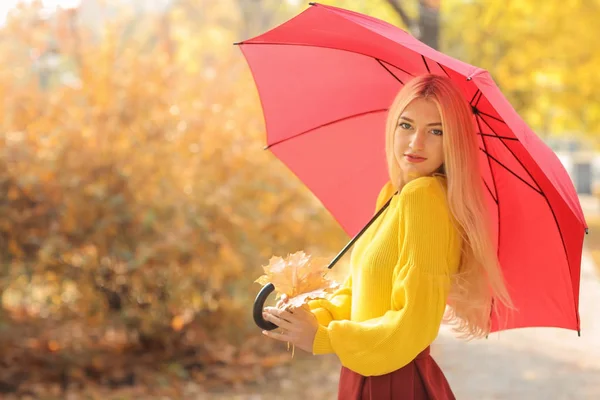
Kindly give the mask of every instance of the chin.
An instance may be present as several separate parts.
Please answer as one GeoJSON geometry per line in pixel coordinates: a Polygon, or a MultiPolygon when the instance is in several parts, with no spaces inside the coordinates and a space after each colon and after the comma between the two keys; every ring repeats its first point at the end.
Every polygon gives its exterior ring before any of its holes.
{"type": "Polygon", "coordinates": [[[412,180],[425,176],[425,175],[420,173],[414,172],[409,172],[407,175],[408,179],[411,180],[412,180]]]}

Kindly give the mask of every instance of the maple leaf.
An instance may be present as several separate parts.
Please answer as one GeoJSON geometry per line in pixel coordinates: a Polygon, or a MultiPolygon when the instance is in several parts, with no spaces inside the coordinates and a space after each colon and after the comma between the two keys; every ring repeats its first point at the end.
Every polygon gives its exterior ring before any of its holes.
{"type": "Polygon", "coordinates": [[[269,264],[263,267],[265,274],[261,276],[255,281],[263,286],[269,283],[273,283],[278,299],[284,294],[288,297],[285,307],[300,307],[310,299],[321,298],[338,288],[340,284],[325,277],[327,270],[328,260],[324,258],[319,258],[308,255],[301,250],[284,258],[275,256],[271,257],[269,264]]]}

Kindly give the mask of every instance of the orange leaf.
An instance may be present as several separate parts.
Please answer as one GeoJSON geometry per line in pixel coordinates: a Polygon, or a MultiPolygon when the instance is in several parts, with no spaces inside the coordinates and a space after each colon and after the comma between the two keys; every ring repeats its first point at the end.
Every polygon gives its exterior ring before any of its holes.
{"type": "Polygon", "coordinates": [[[48,348],[51,352],[55,352],[59,350],[60,348],[60,346],[57,341],[51,340],[48,343],[48,348]]]}
{"type": "Polygon", "coordinates": [[[262,359],[260,363],[261,366],[267,368],[271,368],[278,365],[284,364],[290,361],[291,359],[290,355],[286,353],[281,353],[283,354],[271,355],[273,356],[268,356],[262,359]]]}
{"type": "Polygon", "coordinates": [[[185,323],[183,317],[178,315],[178,316],[173,317],[171,324],[172,328],[176,331],[180,331],[183,327],[185,323]]]}

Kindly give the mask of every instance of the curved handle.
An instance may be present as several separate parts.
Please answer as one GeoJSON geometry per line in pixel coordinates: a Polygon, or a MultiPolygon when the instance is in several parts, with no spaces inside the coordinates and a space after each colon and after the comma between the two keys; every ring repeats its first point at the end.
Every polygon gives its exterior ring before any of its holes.
{"type": "Polygon", "coordinates": [[[267,330],[273,330],[279,327],[271,322],[265,320],[262,315],[265,302],[269,295],[274,291],[275,287],[272,283],[269,283],[263,287],[258,294],[254,302],[253,311],[253,317],[256,325],[262,329],[267,330]]]}

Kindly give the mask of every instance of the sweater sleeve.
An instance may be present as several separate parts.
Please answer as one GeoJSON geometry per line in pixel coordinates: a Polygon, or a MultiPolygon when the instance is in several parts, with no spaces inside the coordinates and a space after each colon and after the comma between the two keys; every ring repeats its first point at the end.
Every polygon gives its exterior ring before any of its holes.
{"type": "Polygon", "coordinates": [[[436,338],[442,319],[450,286],[448,254],[453,228],[443,189],[430,180],[418,179],[407,184],[401,192],[398,205],[399,235],[399,258],[393,274],[391,309],[380,317],[360,322],[350,321],[333,321],[327,326],[319,326],[313,345],[313,354],[335,352],[344,366],[364,376],[382,375],[396,370],[408,364],[436,338]]]}
{"type": "Polygon", "coordinates": [[[327,327],[332,320],[339,320],[350,319],[352,294],[352,277],[350,274],[343,284],[341,288],[336,291],[328,299],[317,299],[309,302],[309,306],[312,312],[316,317],[320,325],[327,327]]]}

